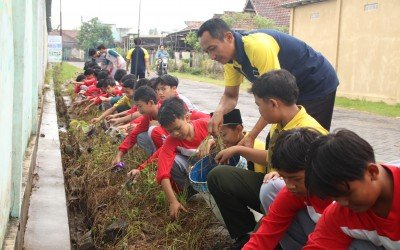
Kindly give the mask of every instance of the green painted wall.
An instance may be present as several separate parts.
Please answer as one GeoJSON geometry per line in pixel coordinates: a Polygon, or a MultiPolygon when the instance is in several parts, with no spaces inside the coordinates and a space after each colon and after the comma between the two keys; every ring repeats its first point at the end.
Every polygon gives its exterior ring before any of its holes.
{"type": "Polygon", "coordinates": [[[0,157],[1,161],[0,168],[0,246],[2,245],[9,217],[19,217],[21,210],[21,201],[22,173],[23,161],[28,142],[32,134],[37,134],[38,122],[38,103],[40,90],[43,84],[47,58],[47,37],[45,5],[45,0],[34,0],[30,1],[20,0],[0,0],[0,55],[0,91],[1,95],[0,102],[0,157]]]}
{"type": "Polygon", "coordinates": [[[0,91],[1,95],[0,102],[0,136],[1,140],[0,147],[0,157],[1,161],[0,168],[0,243],[2,243],[4,236],[9,216],[12,200],[12,177],[12,142],[13,144],[12,135],[13,107],[13,88],[12,88],[14,81],[14,54],[12,20],[12,11],[11,0],[8,1],[0,0],[0,45],[0,54],[2,55],[0,61],[0,91]]]}

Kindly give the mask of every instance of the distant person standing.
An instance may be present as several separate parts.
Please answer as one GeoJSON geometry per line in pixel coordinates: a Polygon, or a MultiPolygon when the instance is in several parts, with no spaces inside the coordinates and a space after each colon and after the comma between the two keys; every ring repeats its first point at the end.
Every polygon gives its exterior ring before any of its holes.
{"type": "Polygon", "coordinates": [[[146,49],[145,49],[140,46],[141,44],[141,39],[139,38],[135,38],[134,41],[135,47],[129,50],[126,57],[128,62],[126,66],[126,70],[128,71],[128,67],[130,62],[131,68],[130,73],[135,75],[138,79],[145,78],[145,74],[147,69],[147,76],[150,76],[149,61],[149,55],[146,49]]]}
{"type": "Polygon", "coordinates": [[[98,51],[99,49],[100,54],[104,54],[106,60],[107,60],[112,64],[112,68],[108,67],[106,68],[110,70],[110,74],[113,78],[117,69],[124,69],[126,66],[126,62],[122,56],[114,50],[110,49],[108,49],[102,44],[97,47],[98,51]]]}

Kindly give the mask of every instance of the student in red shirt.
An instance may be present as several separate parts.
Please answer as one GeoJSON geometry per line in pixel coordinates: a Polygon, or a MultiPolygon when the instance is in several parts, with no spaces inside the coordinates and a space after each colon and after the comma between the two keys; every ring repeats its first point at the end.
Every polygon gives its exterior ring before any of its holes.
{"type": "Polygon", "coordinates": [[[209,118],[200,119],[191,121],[187,108],[182,99],[177,97],[173,97],[164,101],[159,111],[159,123],[168,131],[169,135],[166,140],[160,151],[158,159],[157,177],[157,181],[161,186],[166,195],[170,205],[169,211],[172,218],[177,218],[178,214],[180,210],[187,211],[175,196],[173,186],[175,186],[175,190],[183,190],[189,187],[190,182],[188,176],[189,169],[188,158],[195,154],[196,150],[204,139],[208,136],[207,126],[209,118]]]}
{"type": "MultiPolygon", "coordinates": [[[[250,239],[242,249],[268,249],[275,250],[279,243],[281,248],[289,250],[300,249],[306,244],[309,233],[313,231],[316,223],[326,207],[333,202],[330,199],[322,200],[315,196],[311,196],[307,194],[304,181],[306,164],[305,160],[311,144],[321,134],[317,131],[309,128],[300,128],[281,132],[276,141],[271,159],[271,165],[276,170],[286,183],[286,187],[283,187],[272,202],[266,209],[266,214],[263,218],[259,227],[256,232],[251,235],[250,239]]],[[[273,183],[279,180],[270,180],[268,184],[277,185],[273,183]]]]}
{"type": "Polygon", "coordinates": [[[76,81],[72,82],[75,84],[75,93],[79,93],[81,90],[86,91],[88,88],[89,87],[93,85],[96,85],[97,81],[95,75],[95,73],[93,69],[88,69],[84,71],[84,74],[86,78],[81,81],[76,81]]]}
{"type": "Polygon", "coordinates": [[[158,138],[150,138],[148,133],[150,122],[157,119],[159,107],[157,104],[157,100],[155,91],[151,88],[147,86],[142,86],[136,90],[134,96],[134,100],[139,111],[142,115],[140,118],[139,124],[131,131],[118,148],[118,152],[114,159],[112,163],[115,164],[121,161],[122,156],[137,143],[141,147],[147,151],[147,153],[151,154],[157,149],[162,146],[163,142],[162,137],[166,138],[167,134],[164,129],[164,133],[158,138]]]}
{"type": "Polygon", "coordinates": [[[376,163],[373,149],[369,143],[351,131],[343,129],[335,133],[323,136],[313,142],[310,151],[305,183],[308,190],[312,193],[322,198],[326,197],[334,199],[336,202],[332,204],[325,210],[314,231],[309,237],[308,243],[304,249],[400,249],[400,168],[384,164],[376,163]]]}

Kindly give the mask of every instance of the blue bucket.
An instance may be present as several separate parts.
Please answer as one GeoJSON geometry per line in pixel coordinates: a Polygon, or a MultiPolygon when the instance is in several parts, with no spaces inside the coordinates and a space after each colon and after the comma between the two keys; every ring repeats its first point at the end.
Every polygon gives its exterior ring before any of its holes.
{"type": "MultiPolygon", "coordinates": [[[[194,189],[199,192],[208,192],[207,182],[207,178],[208,174],[212,169],[218,165],[214,160],[215,154],[213,154],[205,157],[196,162],[192,168],[189,174],[189,178],[194,189]]],[[[233,157],[229,159],[228,165],[235,166],[239,163],[240,159],[240,155],[234,155],[233,157]]]]}

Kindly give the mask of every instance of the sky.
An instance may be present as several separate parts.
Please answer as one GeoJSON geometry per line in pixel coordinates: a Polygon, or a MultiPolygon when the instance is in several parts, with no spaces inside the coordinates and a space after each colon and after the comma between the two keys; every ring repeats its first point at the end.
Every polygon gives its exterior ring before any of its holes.
{"type": "MultiPolygon", "coordinates": [[[[242,11],[247,0],[141,0],[140,31],[141,34],[148,34],[149,29],[157,28],[158,33],[163,31],[168,32],[176,31],[186,27],[184,21],[204,21],[210,18],[215,14],[221,14],[225,11],[242,11]]],[[[97,16],[102,23],[112,24],[116,24],[118,28],[127,28],[132,27],[136,32],[138,28],[139,12],[139,0],[54,0],[52,2],[52,29],[58,29],[60,22],[60,1],[62,8],[62,29],[76,29],[80,27],[81,21],[85,22],[97,16]]]]}

